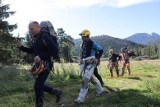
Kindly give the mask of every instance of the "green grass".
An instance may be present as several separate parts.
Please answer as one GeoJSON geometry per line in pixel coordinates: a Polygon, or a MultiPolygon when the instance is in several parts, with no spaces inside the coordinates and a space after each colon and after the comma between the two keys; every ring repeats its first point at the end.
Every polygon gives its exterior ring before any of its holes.
{"type": "MultiPolygon", "coordinates": [[[[105,61],[101,62],[101,64],[98,68],[101,75],[105,84],[104,90],[104,95],[100,97],[97,97],[94,87],[91,83],[90,85],[90,89],[87,95],[85,103],[79,106],[82,107],[160,107],[160,60],[151,60],[145,61],[131,61],[131,69],[132,75],[129,77],[126,70],[124,77],[117,78],[114,70],[114,78],[112,79],[109,78],[109,70],[110,69],[106,68],[107,62],[105,61]],[[109,91],[109,88],[113,89],[113,91],[109,91]]],[[[29,65],[9,65],[11,66],[0,64],[0,107],[34,107],[34,103],[35,99],[33,87],[34,83],[34,80],[29,71],[30,67],[29,65]]],[[[78,64],[73,64],[67,63],[69,64],[55,64],[55,74],[51,72],[48,79],[47,79],[46,83],[51,85],[62,90],[63,91],[62,98],[61,102],[65,104],[65,107],[79,107],[73,103],[73,101],[78,95],[81,84],[81,80],[78,75],[78,71],[79,67],[78,64]]],[[[44,107],[59,107],[55,102],[55,96],[45,93],[44,102],[44,107]]],[[[121,68],[121,66],[118,67],[121,68]]]]}

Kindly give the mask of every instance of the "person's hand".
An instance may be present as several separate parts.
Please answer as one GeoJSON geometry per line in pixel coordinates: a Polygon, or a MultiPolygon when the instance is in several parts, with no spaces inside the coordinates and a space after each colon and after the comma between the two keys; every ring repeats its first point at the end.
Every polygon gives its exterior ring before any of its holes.
{"type": "Polygon", "coordinates": [[[80,59],[79,64],[80,66],[83,62],[83,59],[80,59]]]}
{"type": "Polygon", "coordinates": [[[22,46],[21,40],[20,42],[17,38],[16,42],[17,40],[17,46],[20,47],[22,46]]]}
{"type": "Polygon", "coordinates": [[[100,59],[98,59],[97,65],[100,65],[100,59]]]}
{"type": "Polygon", "coordinates": [[[99,59],[95,59],[94,62],[96,65],[98,63],[99,59]]]}
{"type": "Polygon", "coordinates": [[[35,63],[39,63],[41,60],[42,59],[38,56],[35,56],[34,61],[35,63]]]}

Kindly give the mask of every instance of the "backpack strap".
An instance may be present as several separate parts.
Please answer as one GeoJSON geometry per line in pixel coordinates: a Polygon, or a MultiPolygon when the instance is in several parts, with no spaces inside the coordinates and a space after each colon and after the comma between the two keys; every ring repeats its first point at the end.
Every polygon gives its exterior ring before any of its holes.
{"type": "Polygon", "coordinates": [[[42,39],[43,43],[48,50],[48,47],[44,38],[44,37],[43,33],[47,33],[45,32],[41,32],[42,39]]]}
{"type": "Polygon", "coordinates": [[[44,39],[42,39],[45,46],[47,47],[47,45],[44,39]]]}

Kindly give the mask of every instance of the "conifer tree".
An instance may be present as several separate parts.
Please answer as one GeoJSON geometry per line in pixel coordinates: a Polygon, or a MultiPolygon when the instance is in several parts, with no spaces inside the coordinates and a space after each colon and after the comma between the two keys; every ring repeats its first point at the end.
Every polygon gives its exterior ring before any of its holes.
{"type": "Polygon", "coordinates": [[[7,20],[7,18],[8,18],[12,15],[16,13],[13,11],[7,11],[10,9],[10,5],[9,4],[3,5],[1,0],[0,1],[0,52],[1,50],[0,56],[0,60],[1,62],[6,61],[12,60],[12,48],[14,48],[13,44],[14,45],[15,44],[14,37],[13,38],[11,32],[18,27],[17,26],[16,24],[10,25],[7,20]]]}

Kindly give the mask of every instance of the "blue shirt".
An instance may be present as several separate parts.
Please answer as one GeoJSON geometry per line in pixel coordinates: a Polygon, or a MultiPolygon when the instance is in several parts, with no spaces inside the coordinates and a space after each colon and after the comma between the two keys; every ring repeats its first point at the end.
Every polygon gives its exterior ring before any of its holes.
{"type": "Polygon", "coordinates": [[[91,57],[89,56],[95,56],[96,58],[100,58],[103,52],[103,49],[95,42],[89,39],[87,41],[83,42],[83,44],[81,46],[81,55],[82,53],[81,58],[91,57]],[[98,52],[98,55],[95,54],[98,52]]]}

